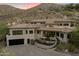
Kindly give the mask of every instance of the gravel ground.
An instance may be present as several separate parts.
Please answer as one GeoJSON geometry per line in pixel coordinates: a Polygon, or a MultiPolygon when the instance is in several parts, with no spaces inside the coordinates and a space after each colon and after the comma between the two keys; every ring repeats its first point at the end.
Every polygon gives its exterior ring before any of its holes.
{"type": "Polygon", "coordinates": [[[68,54],[57,52],[51,49],[50,50],[46,50],[39,48],[35,47],[37,46],[31,45],[15,45],[17,46],[12,46],[6,47],[6,49],[7,51],[12,53],[12,56],[71,56],[68,54]]]}

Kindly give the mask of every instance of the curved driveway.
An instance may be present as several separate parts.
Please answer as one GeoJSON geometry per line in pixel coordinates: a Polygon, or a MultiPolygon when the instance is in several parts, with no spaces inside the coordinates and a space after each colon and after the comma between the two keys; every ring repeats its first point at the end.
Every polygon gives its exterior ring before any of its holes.
{"type": "Polygon", "coordinates": [[[14,46],[6,47],[7,51],[8,51],[12,53],[16,56],[70,56],[68,54],[60,53],[55,51],[51,49],[52,50],[46,50],[39,48],[35,47],[37,46],[31,45],[18,45],[14,46]]]}

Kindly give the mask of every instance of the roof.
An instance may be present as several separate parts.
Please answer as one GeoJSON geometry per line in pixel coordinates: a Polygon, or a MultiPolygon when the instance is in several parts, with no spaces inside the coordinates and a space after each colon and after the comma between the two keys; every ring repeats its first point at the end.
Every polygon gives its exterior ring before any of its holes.
{"type": "Polygon", "coordinates": [[[29,22],[46,22],[46,24],[50,24],[55,22],[53,21],[61,20],[62,21],[64,19],[37,19],[35,20],[28,21],[30,20],[26,21],[29,22]]]}
{"type": "Polygon", "coordinates": [[[70,28],[60,28],[48,27],[42,27],[37,30],[39,30],[50,31],[62,32],[72,32],[74,30],[70,28]]]}
{"type": "Polygon", "coordinates": [[[36,20],[32,20],[28,22],[45,22],[47,20],[45,19],[38,19],[36,20]]]}
{"type": "Polygon", "coordinates": [[[79,24],[79,21],[77,20],[57,20],[53,22],[57,23],[56,22],[58,23],[59,22],[78,22],[79,24]]]}
{"type": "Polygon", "coordinates": [[[37,24],[39,25],[31,24],[15,24],[17,25],[9,26],[9,28],[37,28],[41,26],[43,25],[41,25],[37,24]]]}
{"type": "Polygon", "coordinates": [[[70,28],[66,28],[62,27],[64,28],[54,27],[45,27],[44,25],[36,24],[18,24],[8,27],[11,29],[19,29],[30,28],[34,28],[35,29],[36,28],[38,30],[50,31],[54,31],[65,32],[72,32],[74,30],[70,28]]]}
{"type": "Polygon", "coordinates": [[[58,19],[39,19],[28,21],[29,22],[47,22],[45,23],[50,24],[56,22],[79,22],[79,21],[74,20],[64,19],[58,18],[60,19],[56,18],[58,19]]]}

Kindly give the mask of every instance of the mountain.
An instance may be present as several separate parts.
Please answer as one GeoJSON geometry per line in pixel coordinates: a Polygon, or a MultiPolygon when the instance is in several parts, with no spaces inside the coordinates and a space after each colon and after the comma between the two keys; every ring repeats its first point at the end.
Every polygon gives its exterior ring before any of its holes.
{"type": "Polygon", "coordinates": [[[50,3],[52,4],[48,3],[44,3],[36,7],[26,10],[25,15],[27,18],[28,19],[47,19],[58,18],[56,17],[61,18],[63,17],[61,13],[60,15],[60,12],[57,12],[60,10],[62,10],[60,9],[64,6],[59,4],[54,4],[50,3]]]}
{"type": "Polygon", "coordinates": [[[13,7],[9,5],[0,5],[0,20],[4,20],[18,15],[18,14],[23,12],[23,10],[16,8],[13,7]]]}
{"type": "Polygon", "coordinates": [[[57,19],[61,18],[59,19],[64,19],[64,16],[67,16],[69,20],[70,19],[79,19],[79,11],[78,13],[75,9],[75,11],[71,11],[67,10],[68,8],[65,9],[65,6],[67,5],[62,4],[58,4],[48,3],[45,3],[41,4],[33,8],[27,10],[23,10],[21,9],[15,8],[9,5],[0,5],[0,22],[3,21],[3,23],[5,19],[6,22],[10,22],[19,21],[17,20],[21,21],[19,20],[23,21],[37,19],[41,19],[39,20],[44,19],[57,19]]]}
{"type": "Polygon", "coordinates": [[[54,3],[44,3],[34,8],[31,8],[31,9],[27,10],[27,13],[26,13],[28,17],[28,19],[54,19],[56,18],[59,19],[59,18],[64,18],[64,16],[67,16],[67,18],[72,20],[72,19],[79,19],[79,11],[78,10],[79,10],[79,4],[54,4],[54,3]],[[30,16],[31,16],[31,17],[30,16]],[[29,18],[30,17],[30,18],[29,18]]]}

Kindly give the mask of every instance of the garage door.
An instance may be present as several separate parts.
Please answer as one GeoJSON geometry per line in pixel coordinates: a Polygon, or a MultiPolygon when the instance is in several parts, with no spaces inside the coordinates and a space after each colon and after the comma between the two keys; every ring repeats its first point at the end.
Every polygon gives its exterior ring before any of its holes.
{"type": "Polygon", "coordinates": [[[17,45],[24,44],[24,39],[11,39],[13,40],[9,40],[9,46],[13,45],[17,45]]]}

